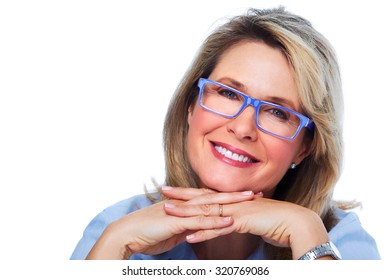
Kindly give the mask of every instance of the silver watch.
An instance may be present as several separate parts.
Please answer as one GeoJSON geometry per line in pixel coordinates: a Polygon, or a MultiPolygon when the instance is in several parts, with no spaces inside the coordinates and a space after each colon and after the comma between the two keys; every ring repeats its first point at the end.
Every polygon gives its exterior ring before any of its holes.
{"type": "Polygon", "coordinates": [[[341,260],[341,257],[340,253],[336,247],[333,243],[333,242],[330,241],[323,244],[317,246],[306,253],[297,260],[314,260],[320,257],[325,256],[330,256],[337,260],[341,260]]]}

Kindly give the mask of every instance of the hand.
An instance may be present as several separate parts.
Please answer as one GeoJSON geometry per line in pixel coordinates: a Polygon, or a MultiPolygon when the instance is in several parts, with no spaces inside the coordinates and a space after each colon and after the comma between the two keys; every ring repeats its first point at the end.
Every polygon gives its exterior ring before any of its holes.
{"type": "MultiPolygon", "coordinates": [[[[231,217],[220,217],[217,215],[203,216],[205,215],[195,215],[184,217],[169,215],[164,211],[167,201],[162,201],[129,214],[114,222],[107,227],[90,252],[86,259],[128,259],[133,253],[154,254],[158,254],[166,251],[186,240],[186,236],[198,231],[219,229],[232,225],[233,221],[231,217]]],[[[229,194],[229,201],[236,201],[236,202],[253,199],[253,195],[243,195],[240,193],[229,194]]],[[[181,200],[171,200],[168,202],[174,205],[179,205],[188,202],[181,200]]],[[[214,198],[214,201],[225,201],[222,194],[220,200],[214,198]]]]}
{"type": "Polygon", "coordinates": [[[248,233],[262,237],[267,242],[276,246],[287,247],[291,247],[293,254],[293,258],[297,259],[306,252],[312,248],[329,240],[326,229],[318,215],[312,211],[308,209],[292,203],[263,198],[260,196],[255,196],[253,200],[243,201],[237,202],[229,198],[229,193],[224,194],[225,201],[220,199],[222,193],[210,193],[206,198],[204,193],[200,190],[196,189],[175,189],[164,191],[164,195],[173,199],[187,200],[187,203],[183,203],[170,207],[166,207],[165,210],[169,215],[180,217],[190,217],[202,215],[219,215],[219,204],[223,204],[223,216],[233,216],[234,223],[230,226],[217,229],[209,229],[197,231],[187,236],[187,241],[191,243],[201,242],[234,232],[241,233],[248,233]]]}

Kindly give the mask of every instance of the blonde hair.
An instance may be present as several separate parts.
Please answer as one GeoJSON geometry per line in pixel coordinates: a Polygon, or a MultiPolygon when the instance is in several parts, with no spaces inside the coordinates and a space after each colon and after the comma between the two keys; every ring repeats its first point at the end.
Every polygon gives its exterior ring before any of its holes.
{"type": "Polygon", "coordinates": [[[243,40],[258,41],[279,49],[283,52],[293,67],[303,113],[314,121],[315,127],[311,153],[295,170],[289,170],[276,188],[274,198],[295,203],[311,209],[320,215],[329,230],[335,222],[331,214],[332,199],[334,186],[339,177],[342,163],[342,94],[340,74],[335,52],[327,39],[317,32],[307,20],[288,12],[283,8],[262,10],[249,9],[245,15],[236,16],[217,28],[204,42],[193,62],[177,89],[171,101],[167,114],[164,127],[164,143],[166,166],[166,184],[172,186],[198,187],[199,179],[190,166],[187,155],[186,146],[188,109],[196,102],[198,92],[197,85],[198,78],[208,77],[215,67],[222,54],[229,48],[243,40]]]}

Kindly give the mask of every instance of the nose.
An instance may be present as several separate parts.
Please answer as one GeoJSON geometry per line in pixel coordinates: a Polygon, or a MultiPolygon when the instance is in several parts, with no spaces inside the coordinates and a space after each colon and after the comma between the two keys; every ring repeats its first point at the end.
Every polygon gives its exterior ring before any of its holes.
{"type": "Polygon", "coordinates": [[[251,106],[247,106],[236,118],[230,120],[228,124],[227,123],[227,128],[228,132],[233,133],[239,140],[244,141],[257,141],[259,131],[256,125],[255,120],[255,108],[251,106]]]}

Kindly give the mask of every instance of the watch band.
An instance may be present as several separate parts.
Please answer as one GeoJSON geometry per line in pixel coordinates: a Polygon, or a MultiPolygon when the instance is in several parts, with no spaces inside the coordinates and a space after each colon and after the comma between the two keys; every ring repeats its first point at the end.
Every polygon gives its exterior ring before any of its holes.
{"type": "Polygon", "coordinates": [[[310,250],[298,259],[299,260],[314,260],[320,257],[325,256],[330,256],[337,260],[341,260],[341,256],[336,246],[333,244],[334,243],[330,241],[323,244],[319,245],[314,248],[310,250]]]}

